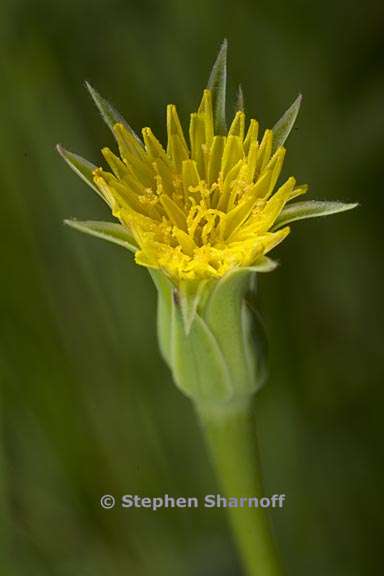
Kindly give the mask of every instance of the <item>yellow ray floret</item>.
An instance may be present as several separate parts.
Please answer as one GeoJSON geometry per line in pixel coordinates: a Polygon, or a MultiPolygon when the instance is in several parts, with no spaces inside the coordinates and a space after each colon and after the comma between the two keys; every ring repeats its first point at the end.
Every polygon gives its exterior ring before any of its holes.
{"type": "Polygon", "coordinates": [[[142,130],[144,147],[123,124],[117,123],[113,129],[119,147],[120,159],[107,148],[102,151],[112,173],[99,168],[93,174],[95,183],[117,218],[129,229],[139,248],[135,255],[137,263],[147,267],[161,269],[174,281],[219,278],[235,268],[255,265],[290,232],[288,227],[274,232],[270,230],[286,203],[307,190],[305,186],[296,187],[295,179],[291,177],[274,192],[283,165],[285,150],[282,146],[273,153],[273,133],[268,129],[258,141],[258,123],[252,119],[246,131],[244,112],[237,112],[226,136],[215,134],[211,91],[205,90],[198,111],[191,114],[188,145],[174,104],[167,107],[167,128],[168,140],[166,150],[147,127],[142,130]]]}

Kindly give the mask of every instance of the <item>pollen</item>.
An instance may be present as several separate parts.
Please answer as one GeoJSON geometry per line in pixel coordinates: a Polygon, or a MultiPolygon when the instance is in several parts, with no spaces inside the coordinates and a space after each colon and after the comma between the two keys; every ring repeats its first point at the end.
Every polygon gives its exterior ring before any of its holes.
{"type": "Polygon", "coordinates": [[[276,189],[284,161],[285,149],[281,146],[274,150],[272,130],[266,130],[259,140],[259,124],[253,118],[246,127],[245,112],[237,111],[226,135],[215,134],[211,90],[205,90],[198,111],[191,114],[188,139],[184,134],[175,105],[167,106],[167,147],[163,147],[150,128],[143,128],[143,143],[122,123],[116,123],[113,128],[119,150],[119,157],[106,147],[101,151],[111,171],[98,168],[93,172],[94,182],[115,216],[130,231],[138,246],[135,256],[137,263],[150,268],[161,269],[176,283],[181,281],[219,278],[236,268],[253,266],[290,233],[288,226],[273,232],[271,228],[287,202],[306,191],[306,186],[297,186],[292,176],[276,189]]]}

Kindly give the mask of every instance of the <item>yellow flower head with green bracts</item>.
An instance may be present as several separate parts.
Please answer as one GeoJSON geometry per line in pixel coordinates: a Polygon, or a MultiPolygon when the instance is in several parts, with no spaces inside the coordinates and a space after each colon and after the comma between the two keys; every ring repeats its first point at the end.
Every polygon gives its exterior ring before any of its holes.
{"type": "Polygon", "coordinates": [[[285,238],[289,231],[287,226],[275,232],[270,231],[286,202],[307,191],[305,186],[296,186],[295,179],[291,177],[275,191],[275,187],[283,165],[285,150],[281,145],[273,154],[273,135],[271,130],[266,130],[262,138],[258,139],[258,122],[252,119],[246,129],[244,112],[237,111],[226,136],[215,134],[211,90],[205,90],[198,111],[190,116],[189,143],[185,137],[174,105],[167,106],[167,122],[168,142],[165,150],[149,128],[142,129],[144,148],[121,122],[116,124],[112,128],[117,139],[121,160],[106,147],[102,152],[113,173],[98,168],[94,172],[94,181],[117,218],[130,230],[139,248],[136,254],[136,262],[147,267],[161,269],[174,280],[219,278],[234,268],[256,265],[270,250],[285,238]]]}
{"type": "Polygon", "coordinates": [[[272,129],[259,134],[259,123],[253,119],[246,122],[240,89],[236,111],[229,127],[226,122],[226,42],[224,42],[215,63],[197,111],[191,114],[188,134],[184,134],[175,106],[170,104],[167,109],[167,143],[164,148],[149,128],[144,128],[140,139],[120,114],[87,83],[90,94],[115,138],[119,155],[106,148],[101,151],[110,169],[101,168],[59,146],[59,152],[74,171],[107,203],[118,222],[82,221],[72,220],[66,222],[78,230],[118,244],[134,253],[137,264],[147,267],[156,286],[158,297],[158,333],[160,348],[178,387],[199,406],[239,401],[258,390],[265,380],[266,354],[265,335],[255,308],[254,273],[272,270],[276,264],[266,255],[289,234],[288,224],[297,220],[339,212],[353,208],[355,204],[314,201],[290,201],[307,191],[305,185],[297,185],[293,177],[279,183],[285,152],[284,145],[298,114],[301,100],[300,95],[272,129]]]}
{"type": "Polygon", "coordinates": [[[352,204],[309,202],[301,202],[286,206],[289,201],[306,192],[306,185],[297,185],[293,177],[278,185],[285,154],[284,144],[298,113],[301,97],[297,99],[272,130],[266,130],[259,137],[259,123],[253,119],[247,123],[241,104],[227,130],[225,118],[226,68],[226,42],[224,42],[197,111],[191,114],[188,138],[184,133],[175,106],[167,106],[167,144],[164,148],[149,128],[142,129],[142,141],[113,107],[88,85],[93,98],[113,132],[118,146],[119,157],[106,147],[101,151],[111,171],[95,166],[76,155],[59,148],[66,161],[92,186],[109,205],[113,214],[121,223],[119,227],[102,223],[68,222],[81,230],[124,245],[133,250],[137,264],[162,271],[175,283],[220,278],[237,268],[248,267],[257,270],[270,270],[275,265],[266,255],[289,234],[288,222],[353,208],[352,204]]]}

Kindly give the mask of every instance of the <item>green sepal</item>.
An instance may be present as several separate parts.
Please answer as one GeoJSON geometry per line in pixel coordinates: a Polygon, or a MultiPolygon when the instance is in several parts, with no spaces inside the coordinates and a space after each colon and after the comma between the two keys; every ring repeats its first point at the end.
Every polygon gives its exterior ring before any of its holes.
{"type": "Polygon", "coordinates": [[[78,155],[67,150],[59,144],[57,144],[56,148],[60,155],[75,173],[95,191],[98,195],[104,199],[102,194],[95,184],[93,178],[93,173],[97,167],[93,164],[87,160],[78,155]]]}
{"type": "Polygon", "coordinates": [[[273,135],[272,153],[276,151],[280,146],[283,146],[291,131],[298,115],[302,100],[302,96],[300,93],[299,95],[287,111],[283,115],[278,121],[272,129],[273,135]]]}
{"type": "Polygon", "coordinates": [[[123,124],[128,131],[134,136],[139,143],[143,146],[143,143],[121,114],[104,98],[86,81],[85,84],[102,117],[112,132],[115,124],[119,123],[123,124]]]}
{"type": "Polygon", "coordinates": [[[182,304],[180,286],[176,287],[166,275],[159,270],[149,270],[158,291],[158,334],[161,353],[172,371],[173,377],[179,389],[198,404],[203,405],[240,400],[255,393],[264,383],[266,374],[266,341],[263,327],[254,305],[255,292],[254,287],[255,273],[253,269],[242,268],[230,273],[222,279],[213,283],[202,285],[198,303],[187,332],[182,304]]]}
{"type": "Polygon", "coordinates": [[[137,251],[137,247],[132,236],[126,228],[120,224],[101,221],[88,221],[66,220],[63,223],[73,228],[82,232],[119,245],[133,252],[137,251]]]}
{"type": "Polygon", "coordinates": [[[158,270],[149,270],[158,291],[158,335],[161,352],[172,372],[175,381],[180,390],[200,405],[211,403],[237,401],[253,394],[263,385],[266,375],[266,341],[263,327],[255,308],[255,291],[254,287],[255,273],[253,268],[243,268],[232,272],[220,280],[201,286],[198,303],[193,313],[193,318],[186,331],[185,311],[183,311],[180,286],[176,287],[164,273],[158,270]]]}
{"type": "Polygon", "coordinates": [[[350,210],[358,206],[358,203],[346,203],[334,201],[335,202],[321,201],[307,201],[305,202],[299,202],[286,206],[282,211],[276,220],[272,229],[272,230],[276,230],[291,222],[299,220],[318,217],[325,216],[350,210]]]}
{"type": "Polygon", "coordinates": [[[196,314],[188,335],[185,334],[184,320],[176,289],[173,293],[172,335],[171,344],[171,368],[176,385],[189,397],[199,404],[226,402],[232,397],[233,389],[226,360],[212,332],[200,315],[196,314]]]}
{"type": "Polygon", "coordinates": [[[217,57],[212,69],[208,82],[207,87],[212,93],[214,124],[215,134],[220,135],[225,135],[227,130],[226,127],[226,95],[227,73],[227,48],[228,44],[226,39],[224,39],[217,57]]]}

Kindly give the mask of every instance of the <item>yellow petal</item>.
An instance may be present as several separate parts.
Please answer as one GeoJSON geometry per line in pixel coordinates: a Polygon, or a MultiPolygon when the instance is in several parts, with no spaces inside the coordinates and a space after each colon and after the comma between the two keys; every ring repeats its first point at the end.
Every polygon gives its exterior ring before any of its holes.
{"type": "Polygon", "coordinates": [[[141,146],[137,142],[135,138],[131,133],[127,131],[123,124],[116,124],[113,129],[119,148],[120,155],[128,167],[135,173],[136,177],[142,181],[144,185],[149,187],[153,185],[153,181],[154,175],[152,166],[150,160],[141,146]]]}
{"type": "Polygon", "coordinates": [[[286,226],[277,232],[272,232],[260,237],[260,240],[263,244],[263,253],[266,254],[280,243],[286,238],[290,231],[290,227],[286,226]]]}
{"type": "Polygon", "coordinates": [[[187,231],[187,223],[185,215],[183,211],[179,207],[173,199],[165,194],[160,196],[160,202],[169,218],[173,223],[175,225],[182,230],[187,231]]]}
{"type": "Polygon", "coordinates": [[[205,129],[205,143],[208,147],[211,145],[214,135],[213,111],[212,104],[212,96],[211,91],[206,89],[203,94],[202,100],[198,110],[198,114],[203,121],[205,129]]]}
{"type": "Polygon", "coordinates": [[[226,140],[225,136],[214,136],[209,155],[208,170],[208,185],[211,186],[214,182],[218,180],[220,173],[223,153],[226,140]]]}
{"type": "Polygon", "coordinates": [[[271,173],[266,171],[258,181],[256,185],[250,189],[243,201],[226,215],[223,221],[222,230],[223,238],[228,239],[244,222],[248,217],[258,199],[260,191],[265,190],[269,185],[271,173]]]}
{"type": "Polygon", "coordinates": [[[270,159],[272,150],[273,136],[271,130],[266,130],[264,134],[263,138],[260,144],[258,159],[257,165],[256,172],[261,173],[264,168],[270,159]]]}
{"type": "Polygon", "coordinates": [[[244,148],[245,154],[248,154],[251,144],[257,142],[258,135],[259,125],[257,121],[253,119],[251,119],[250,123],[245,140],[244,141],[244,148]]]}
{"type": "Polygon", "coordinates": [[[185,198],[189,198],[187,197],[191,194],[190,188],[194,188],[198,186],[200,181],[199,173],[198,172],[196,162],[192,160],[185,160],[182,164],[182,176],[185,198]]]}
{"type": "Polygon", "coordinates": [[[155,160],[159,158],[169,165],[169,161],[165,151],[158,139],[155,137],[150,128],[146,127],[142,131],[145,147],[148,154],[151,159],[155,160]]]}
{"type": "Polygon", "coordinates": [[[244,158],[244,152],[243,148],[242,141],[240,137],[231,135],[227,137],[224,149],[222,163],[222,173],[224,178],[234,165],[235,166],[238,162],[244,158]]]}
{"type": "Polygon", "coordinates": [[[194,252],[194,251],[197,247],[194,241],[189,234],[188,234],[182,230],[176,227],[175,227],[173,231],[173,233],[176,238],[181,246],[183,250],[187,255],[192,256],[194,252]]]}
{"type": "Polygon", "coordinates": [[[167,152],[174,162],[179,172],[181,168],[182,161],[187,159],[189,156],[189,152],[176,108],[174,105],[168,105],[167,110],[167,123],[168,143],[167,152]]]}
{"type": "Polygon", "coordinates": [[[205,178],[205,167],[203,147],[206,141],[206,135],[204,118],[200,114],[195,113],[191,114],[189,133],[191,145],[191,158],[196,162],[199,173],[201,178],[205,178]]]}
{"type": "Polygon", "coordinates": [[[238,111],[235,116],[228,132],[228,136],[237,136],[241,138],[242,141],[244,138],[245,115],[243,111],[238,111]]]}
{"type": "Polygon", "coordinates": [[[228,205],[231,194],[231,191],[235,181],[240,171],[244,164],[241,158],[229,171],[226,175],[222,183],[221,188],[221,192],[217,206],[218,209],[224,212],[228,211],[228,205]]]}

